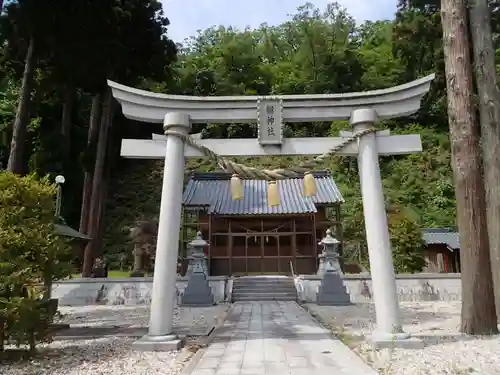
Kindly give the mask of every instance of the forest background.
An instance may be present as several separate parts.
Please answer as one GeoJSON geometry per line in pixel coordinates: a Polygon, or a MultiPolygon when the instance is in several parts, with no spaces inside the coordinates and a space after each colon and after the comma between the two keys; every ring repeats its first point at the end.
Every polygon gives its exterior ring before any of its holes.
{"type": "MultiPolygon", "coordinates": [[[[348,12],[333,1],[324,11],[305,3],[288,21],[276,26],[263,25],[257,29],[239,30],[229,27],[210,28],[178,45],[168,39],[168,11],[156,0],[77,0],[62,3],[55,0],[21,0],[6,2],[0,22],[0,162],[12,172],[65,175],[62,215],[68,224],[93,237],[91,245],[96,254],[104,254],[113,267],[132,260],[129,232],[139,221],[155,219],[158,215],[163,162],[121,159],[119,155],[121,138],[150,138],[152,133],[162,133],[161,126],[139,123],[124,118],[106,87],[106,78],[127,85],[163,93],[189,95],[245,95],[338,93],[379,89],[401,84],[435,72],[436,78],[418,113],[414,116],[376,124],[396,134],[416,133],[421,135],[424,152],[413,155],[381,158],[381,168],[392,228],[454,228],[456,220],[454,188],[450,163],[450,151],[439,1],[400,1],[395,19],[357,25],[348,12]]],[[[330,170],[346,201],[343,208],[346,255],[366,263],[362,209],[356,159],[347,157],[335,157],[325,163],[324,168],[330,170]]],[[[337,136],[340,129],[348,129],[347,121],[329,123],[286,124],[285,137],[337,136]]],[[[256,126],[251,124],[197,124],[194,131],[213,138],[256,137],[256,126]]],[[[254,158],[244,162],[253,166],[284,167],[296,162],[296,158],[254,158]]],[[[189,170],[214,171],[216,166],[205,160],[189,160],[189,170]]],[[[495,47],[498,52],[498,7],[491,1],[495,47]]]]}

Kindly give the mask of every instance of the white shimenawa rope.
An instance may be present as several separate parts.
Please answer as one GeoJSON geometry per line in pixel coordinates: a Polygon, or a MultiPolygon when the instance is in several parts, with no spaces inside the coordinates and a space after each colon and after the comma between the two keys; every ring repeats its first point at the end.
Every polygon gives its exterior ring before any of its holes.
{"type": "Polygon", "coordinates": [[[345,138],[342,142],[328,151],[318,156],[307,162],[302,163],[298,166],[285,169],[277,169],[271,170],[252,167],[237,163],[222,157],[206,147],[198,143],[190,136],[174,130],[167,130],[164,135],[175,136],[180,138],[188,145],[200,151],[204,155],[218,164],[221,169],[228,173],[235,174],[242,179],[254,179],[270,181],[283,180],[283,179],[301,177],[306,173],[324,162],[324,160],[334,155],[351,143],[359,139],[364,135],[376,132],[376,128],[369,128],[345,138]]]}

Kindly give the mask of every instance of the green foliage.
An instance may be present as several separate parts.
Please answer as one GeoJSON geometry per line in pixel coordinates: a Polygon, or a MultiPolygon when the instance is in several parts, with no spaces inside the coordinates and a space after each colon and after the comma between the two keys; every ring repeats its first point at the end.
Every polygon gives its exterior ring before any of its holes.
{"type": "MultiPolygon", "coordinates": [[[[421,272],[426,265],[426,261],[424,253],[424,244],[418,219],[414,212],[407,208],[394,207],[389,207],[388,221],[392,250],[394,266],[397,273],[410,273],[421,272]]],[[[351,209],[353,209],[348,217],[345,236],[347,238],[344,250],[344,255],[348,263],[359,263],[369,271],[370,267],[364,228],[364,221],[361,202],[358,200],[351,209]]]]}
{"type": "MultiPolygon", "coordinates": [[[[450,165],[450,147],[447,126],[440,31],[440,20],[434,8],[420,4],[410,7],[401,6],[396,21],[367,22],[357,27],[348,13],[334,2],[323,13],[310,5],[299,8],[290,20],[276,26],[263,25],[255,30],[239,30],[229,27],[215,27],[201,32],[185,44],[174,68],[175,74],[173,84],[147,82],[155,91],[192,95],[211,95],[333,93],[384,88],[437,72],[437,79],[418,116],[377,123],[378,128],[391,130],[393,134],[421,134],[424,152],[406,156],[383,157],[380,161],[385,192],[388,206],[403,207],[410,221],[418,227],[455,227],[455,204],[453,180],[450,165]]],[[[160,196],[161,168],[159,163],[134,161],[135,167],[129,162],[124,162],[111,189],[117,197],[110,197],[107,210],[106,251],[112,254],[121,253],[127,245],[123,228],[132,227],[136,221],[157,218],[160,196]],[[146,190],[138,195],[134,186],[144,186],[146,190]]],[[[343,207],[344,238],[348,257],[367,260],[359,180],[356,159],[348,157],[334,157],[324,162],[323,168],[330,170],[346,201],[343,207]]],[[[256,137],[255,124],[195,124],[194,132],[214,138],[256,137]]],[[[350,128],[346,120],[329,123],[286,124],[286,136],[337,136],[339,131],[350,128]]],[[[271,168],[285,168],[304,159],[296,157],[236,159],[251,166],[271,168]]],[[[218,168],[209,160],[188,160],[188,170],[213,171],[218,168]]],[[[414,254],[418,259],[421,242],[415,230],[414,254]]],[[[401,271],[415,266],[404,262],[399,266],[401,271]]],[[[403,237],[408,235],[406,226],[398,227],[403,237]]]]}
{"type": "Polygon", "coordinates": [[[0,175],[0,335],[3,335],[0,345],[5,341],[12,340],[18,344],[29,344],[33,349],[36,341],[47,339],[47,330],[54,311],[48,307],[50,303],[47,299],[51,282],[67,277],[72,274],[71,262],[72,256],[71,249],[67,242],[54,233],[54,199],[55,187],[49,182],[48,178],[40,179],[33,175],[22,177],[3,171],[0,175]]]}
{"type": "MultiPolygon", "coordinates": [[[[10,145],[10,141],[12,134],[12,125],[14,121],[18,104],[20,91],[19,81],[8,77],[0,81],[0,164],[4,166],[7,164],[8,156],[8,152],[10,145]]],[[[28,128],[28,134],[32,135],[38,133],[41,120],[39,117],[33,117],[30,122],[28,128]]]]}
{"type": "MultiPolygon", "coordinates": [[[[421,111],[412,117],[382,122],[376,125],[395,134],[415,133],[421,135],[424,152],[408,156],[385,157],[380,160],[387,203],[412,212],[411,219],[422,227],[455,227],[455,202],[450,160],[439,5],[437,0],[400,0],[395,20],[356,24],[346,10],[333,1],[322,11],[309,4],[300,7],[286,22],[273,26],[264,24],[256,29],[238,30],[232,27],[214,27],[200,32],[181,46],[176,60],[177,47],[166,37],[168,21],[158,0],[117,0],[47,1],[24,0],[11,3],[0,19],[0,133],[5,135],[0,141],[0,161],[5,165],[29,35],[38,37],[36,83],[30,116],[41,120],[33,122],[28,133],[25,162],[33,173],[66,175],[63,215],[72,226],[78,226],[80,215],[80,200],[84,171],[91,172],[95,163],[95,144],[87,145],[91,97],[104,88],[106,78],[158,92],[192,95],[244,95],[337,93],[377,89],[404,83],[431,73],[437,74],[430,93],[424,97],[421,111]],[[61,150],[61,111],[65,108],[64,93],[68,86],[74,90],[76,99],[71,122],[69,155],[64,156],[61,150]]],[[[151,161],[126,161],[118,158],[121,138],[150,138],[152,133],[161,133],[161,126],[139,124],[115,114],[104,168],[112,172],[101,185],[110,185],[105,212],[104,253],[113,263],[132,251],[128,232],[137,222],[157,218],[160,198],[162,163],[151,161]]],[[[346,201],[343,208],[345,238],[349,256],[364,256],[363,220],[357,164],[354,158],[335,157],[325,162],[324,168],[331,171],[346,201]]],[[[256,136],[256,124],[198,124],[193,124],[193,132],[220,139],[256,136]]],[[[336,136],[340,130],[349,128],[346,121],[330,123],[293,123],[284,125],[286,137],[336,136]]],[[[267,167],[286,167],[304,158],[265,158],[239,159],[249,165],[267,167]]],[[[217,166],[206,160],[189,160],[189,170],[213,171],[217,166]]],[[[492,0],[494,37],[498,40],[500,8],[492,0]]]]}
{"type": "Polygon", "coordinates": [[[113,194],[108,201],[106,206],[107,214],[105,225],[104,245],[106,250],[105,255],[111,269],[119,269],[124,258],[130,265],[133,259],[132,255],[133,244],[130,238],[130,230],[142,221],[157,220],[159,212],[159,198],[161,194],[161,185],[157,183],[163,179],[163,163],[155,161],[123,161],[127,168],[127,173],[121,176],[117,176],[111,188],[113,194]]]}
{"type": "MultiPolygon", "coordinates": [[[[11,144],[10,140],[19,97],[19,90],[29,40],[33,35],[36,40],[35,49],[36,83],[33,87],[29,111],[23,115],[35,119],[28,128],[27,140],[23,144],[25,169],[39,174],[64,175],[66,180],[63,209],[63,214],[72,227],[77,227],[80,217],[80,204],[84,171],[91,172],[95,163],[95,142],[87,151],[87,144],[91,97],[107,89],[106,79],[112,79],[132,86],[151,79],[164,82],[170,79],[170,67],[176,56],[176,45],[165,35],[169,22],[158,0],[83,0],[64,2],[53,0],[23,0],[5,3],[4,13],[0,17],[0,128],[0,164],[6,166],[11,144]],[[71,114],[63,124],[61,115],[65,110],[71,114]],[[63,125],[66,130],[63,137],[63,125]],[[67,98],[74,98],[73,103],[67,98]]],[[[119,157],[118,152],[120,138],[126,135],[128,127],[122,126],[113,129],[106,159],[107,171],[119,157]]]]}
{"type": "Polygon", "coordinates": [[[15,116],[19,94],[19,87],[16,81],[11,79],[4,79],[0,81],[0,164],[5,165],[6,166],[11,135],[11,124],[13,123],[15,116]]]}
{"type": "Polygon", "coordinates": [[[421,272],[426,265],[426,261],[424,253],[424,246],[425,246],[419,226],[417,222],[412,220],[410,216],[401,212],[395,212],[389,216],[389,226],[393,256],[395,270],[399,273],[410,273],[421,272]]]}
{"type": "MultiPolygon", "coordinates": [[[[389,207],[404,207],[405,214],[413,226],[414,253],[417,265],[422,254],[420,250],[421,242],[419,227],[453,227],[455,223],[455,206],[450,159],[449,141],[447,135],[417,126],[411,126],[401,133],[421,134],[424,148],[422,153],[401,157],[385,157],[380,160],[385,193],[389,207]]],[[[161,191],[162,163],[154,162],[127,162],[128,173],[118,177],[112,188],[115,194],[108,203],[108,213],[105,239],[106,243],[106,253],[115,258],[113,254],[130,253],[131,247],[127,239],[127,231],[123,228],[129,228],[139,221],[157,218],[161,191]],[[136,194],[139,189],[142,194],[136,194]]],[[[368,264],[359,178],[356,160],[350,157],[334,157],[325,161],[324,168],[331,171],[336,182],[346,201],[342,207],[346,258],[358,261],[368,268],[368,264]]],[[[261,157],[257,158],[235,158],[235,161],[256,167],[275,168],[285,168],[304,160],[304,157],[261,157]]],[[[215,164],[205,159],[190,159],[187,166],[188,170],[207,172],[219,170],[215,164]]],[[[407,228],[403,226],[391,230],[394,249],[398,239],[398,230],[407,228]]],[[[398,272],[404,272],[413,266],[404,262],[398,264],[395,259],[398,272]]],[[[345,126],[344,122],[332,124],[332,136],[345,126]]]]}
{"type": "Polygon", "coordinates": [[[4,261],[11,259],[8,263],[2,264],[2,274],[10,274],[16,277],[16,268],[27,269],[29,277],[44,280],[46,276],[47,269],[50,265],[52,281],[65,278],[71,274],[71,268],[67,264],[72,258],[71,249],[66,240],[54,234],[54,201],[55,187],[50,182],[48,177],[39,179],[34,175],[22,177],[3,171],[0,175],[0,246],[4,261]]]}

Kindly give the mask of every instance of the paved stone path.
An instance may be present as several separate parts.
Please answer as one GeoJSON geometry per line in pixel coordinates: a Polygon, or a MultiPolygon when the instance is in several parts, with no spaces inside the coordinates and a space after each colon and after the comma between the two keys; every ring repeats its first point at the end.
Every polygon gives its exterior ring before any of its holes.
{"type": "Polygon", "coordinates": [[[223,326],[217,331],[214,339],[192,371],[190,375],[376,375],[375,371],[366,364],[354,353],[338,340],[332,339],[329,332],[317,324],[307,312],[294,302],[279,301],[277,302],[246,302],[236,303],[230,311],[223,326]]]}

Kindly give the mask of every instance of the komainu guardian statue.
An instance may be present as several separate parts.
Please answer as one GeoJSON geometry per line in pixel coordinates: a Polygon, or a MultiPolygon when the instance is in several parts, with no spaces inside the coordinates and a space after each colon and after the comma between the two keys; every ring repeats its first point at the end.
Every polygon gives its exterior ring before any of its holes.
{"type": "Polygon", "coordinates": [[[134,260],[132,274],[131,272],[131,277],[144,277],[147,272],[152,270],[153,266],[156,243],[157,231],[157,222],[150,220],[148,221],[139,222],[138,225],[131,230],[130,235],[133,245],[133,256],[134,260]]]}

